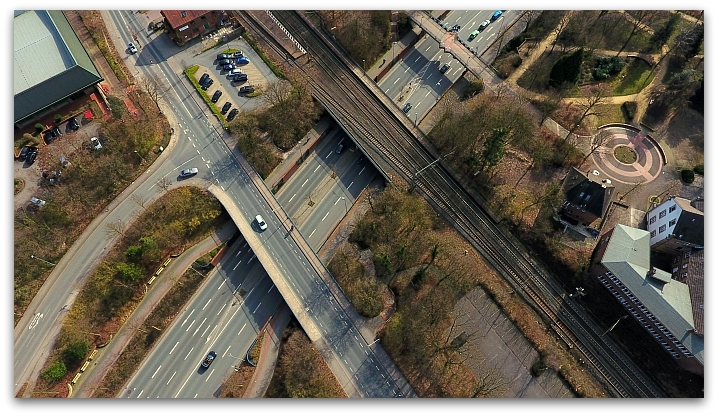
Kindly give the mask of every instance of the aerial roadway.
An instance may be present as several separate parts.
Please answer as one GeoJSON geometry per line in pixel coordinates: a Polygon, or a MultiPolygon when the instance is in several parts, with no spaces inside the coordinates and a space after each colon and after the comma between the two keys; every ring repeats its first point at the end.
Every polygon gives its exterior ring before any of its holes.
{"type": "MultiPolygon", "coordinates": [[[[466,68],[449,53],[442,49],[434,39],[425,35],[420,38],[415,45],[406,51],[401,61],[397,62],[389,72],[379,81],[379,86],[396,105],[405,112],[412,122],[417,123],[430,111],[442,96],[463,74],[466,68]]],[[[455,33],[480,55],[496,40],[498,35],[509,26],[521,15],[521,11],[509,10],[503,11],[499,17],[492,20],[492,16],[497,11],[477,11],[450,11],[441,23],[447,28],[442,39],[447,39],[455,33]],[[489,21],[488,25],[479,32],[479,26],[485,21],[489,21]],[[477,34],[471,41],[467,40],[475,30],[477,34]],[[456,25],[460,26],[456,32],[450,29],[456,25]]]]}

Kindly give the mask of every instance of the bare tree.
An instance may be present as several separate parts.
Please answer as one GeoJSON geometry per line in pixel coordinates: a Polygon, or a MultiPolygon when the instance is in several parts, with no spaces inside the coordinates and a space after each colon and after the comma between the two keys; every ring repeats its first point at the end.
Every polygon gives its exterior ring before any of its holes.
{"type": "Polygon", "coordinates": [[[632,25],[632,27],[628,37],[616,55],[617,56],[623,51],[634,36],[635,36],[639,29],[642,30],[646,30],[648,25],[653,19],[656,15],[657,11],[653,10],[635,10],[630,14],[627,12],[624,14],[626,18],[632,25]]]}
{"type": "Polygon", "coordinates": [[[605,130],[601,130],[592,138],[589,152],[588,152],[579,165],[579,166],[583,164],[588,158],[600,148],[609,141],[613,134],[605,130]]]}
{"type": "Polygon", "coordinates": [[[147,93],[149,97],[156,105],[158,110],[160,111],[159,102],[163,95],[169,88],[165,86],[157,76],[153,74],[142,76],[139,81],[142,89],[147,93]]]}
{"type": "Polygon", "coordinates": [[[111,234],[115,234],[124,237],[127,226],[125,222],[123,220],[119,219],[118,220],[106,224],[106,231],[111,234]]]}
{"type": "Polygon", "coordinates": [[[167,191],[170,185],[171,185],[171,181],[165,177],[163,177],[157,181],[157,185],[165,191],[167,191]]]}
{"type": "Polygon", "coordinates": [[[141,207],[146,210],[147,209],[145,206],[149,201],[149,197],[145,196],[147,195],[132,194],[130,197],[131,200],[141,207]]]}
{"type": "Polygon", "coordinates": [[[270,106],[274,106],[283,104],[287,102],[291,97],[292,89],[292,85],[288,81],[284,80],[279,80],[276,82],[272,83],[267,86],[262,96],[264,102],[270,106]]]}
{"type": "Polygon", "coordinates": [[[606,97],[607,91],[605,85],[600,84],[591,88],[589,96],[584,98],[584,102],[580,105],[584,111],[578,119],[573,125],[566,136],[563,140],[565,142],[583,122],[588,117],[602,114],[595,108],[604,101],[606,97]]]}
{"type": "Polygon", "coordinates": [[[566,13],[559,22],[552,32],[554,36],[550,53],[553,52],[557,42],[560,37],[563,33],[567,27],[570,21],[570,13],[566,13]]]}
{"type": "Polygon", "coordinates": [[[531,22],[532,22],[534,18],[538,16],[541,12],[537,10],[529,10],[524,12],[520,19],[525,25],[523,32],[527,32],[531,22]]]}

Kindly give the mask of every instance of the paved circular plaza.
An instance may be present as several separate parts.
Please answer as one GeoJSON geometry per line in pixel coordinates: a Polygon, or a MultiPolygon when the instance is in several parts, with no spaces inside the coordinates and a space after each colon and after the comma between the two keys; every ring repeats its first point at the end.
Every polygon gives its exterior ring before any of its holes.
{"type": "Polygon", "coordinates": [[[628,184],[648,183],[654,180],[661,174],[664,163],[656,142],[645,136],[642,132],[620,127],[607,127],[600,130],[592,139],[594,143],[603,142],[592,156],[593,161],[598,169],[605,175],[615,181],[628,184]],[[635,161],[631,163],[625,163],[618,160],[616,156],[616,150],[621,147],[626,147],[635,153],[635,161]]]}

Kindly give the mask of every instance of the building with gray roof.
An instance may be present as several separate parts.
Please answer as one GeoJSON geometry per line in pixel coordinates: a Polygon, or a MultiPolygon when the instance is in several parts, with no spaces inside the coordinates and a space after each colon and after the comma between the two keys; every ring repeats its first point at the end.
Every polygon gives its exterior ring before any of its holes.
{"type": "Polygon", "coordinates": [[[94,91],[96,84],[102,81],[102,77],[61,10],[15,10],[14,14],[13,27],[13,56],[14,122],[17,128],[25,126],[46,115],[61,111],[64,104],[83,97],[94,91]]]}

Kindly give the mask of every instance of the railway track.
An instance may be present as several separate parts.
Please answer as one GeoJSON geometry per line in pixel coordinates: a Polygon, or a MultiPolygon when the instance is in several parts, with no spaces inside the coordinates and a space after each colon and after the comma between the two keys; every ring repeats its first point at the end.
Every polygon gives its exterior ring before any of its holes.
{"type": "MultiPolygon", "coordinates": [[[[530,256],[524,247],[509,233],[501,230],[498,226],[461,186],[441,163],[435,163],[436,157],[417,140],[397,109],[391,110],[379,89],[362,81],[354,63],[347,61],[327,38],[315,32],[302,16],[292,11],[275,11],[274,15],[302,46],[312,58],[311,64],[295,65],[310,80],[314,97],[324,106],[373,163],[387,174],[394,173],[408,182],[413,181],[416,190],[463,235],[540,315],[548,325],[568,346],[581,352],[592,371],[612,395],[619,397],[662,397],[666,395],[611,340],[600,337],[601,330],[572,300],[565,298],[566,291],[546,269],[530,256]],[[416,172],[433,163],[432,167],[416,177],[416,172]]],[[[285,54],[280,44],[249,14],[240,12],[251,29],[267,39],[280,55],[285,54]]]]}

